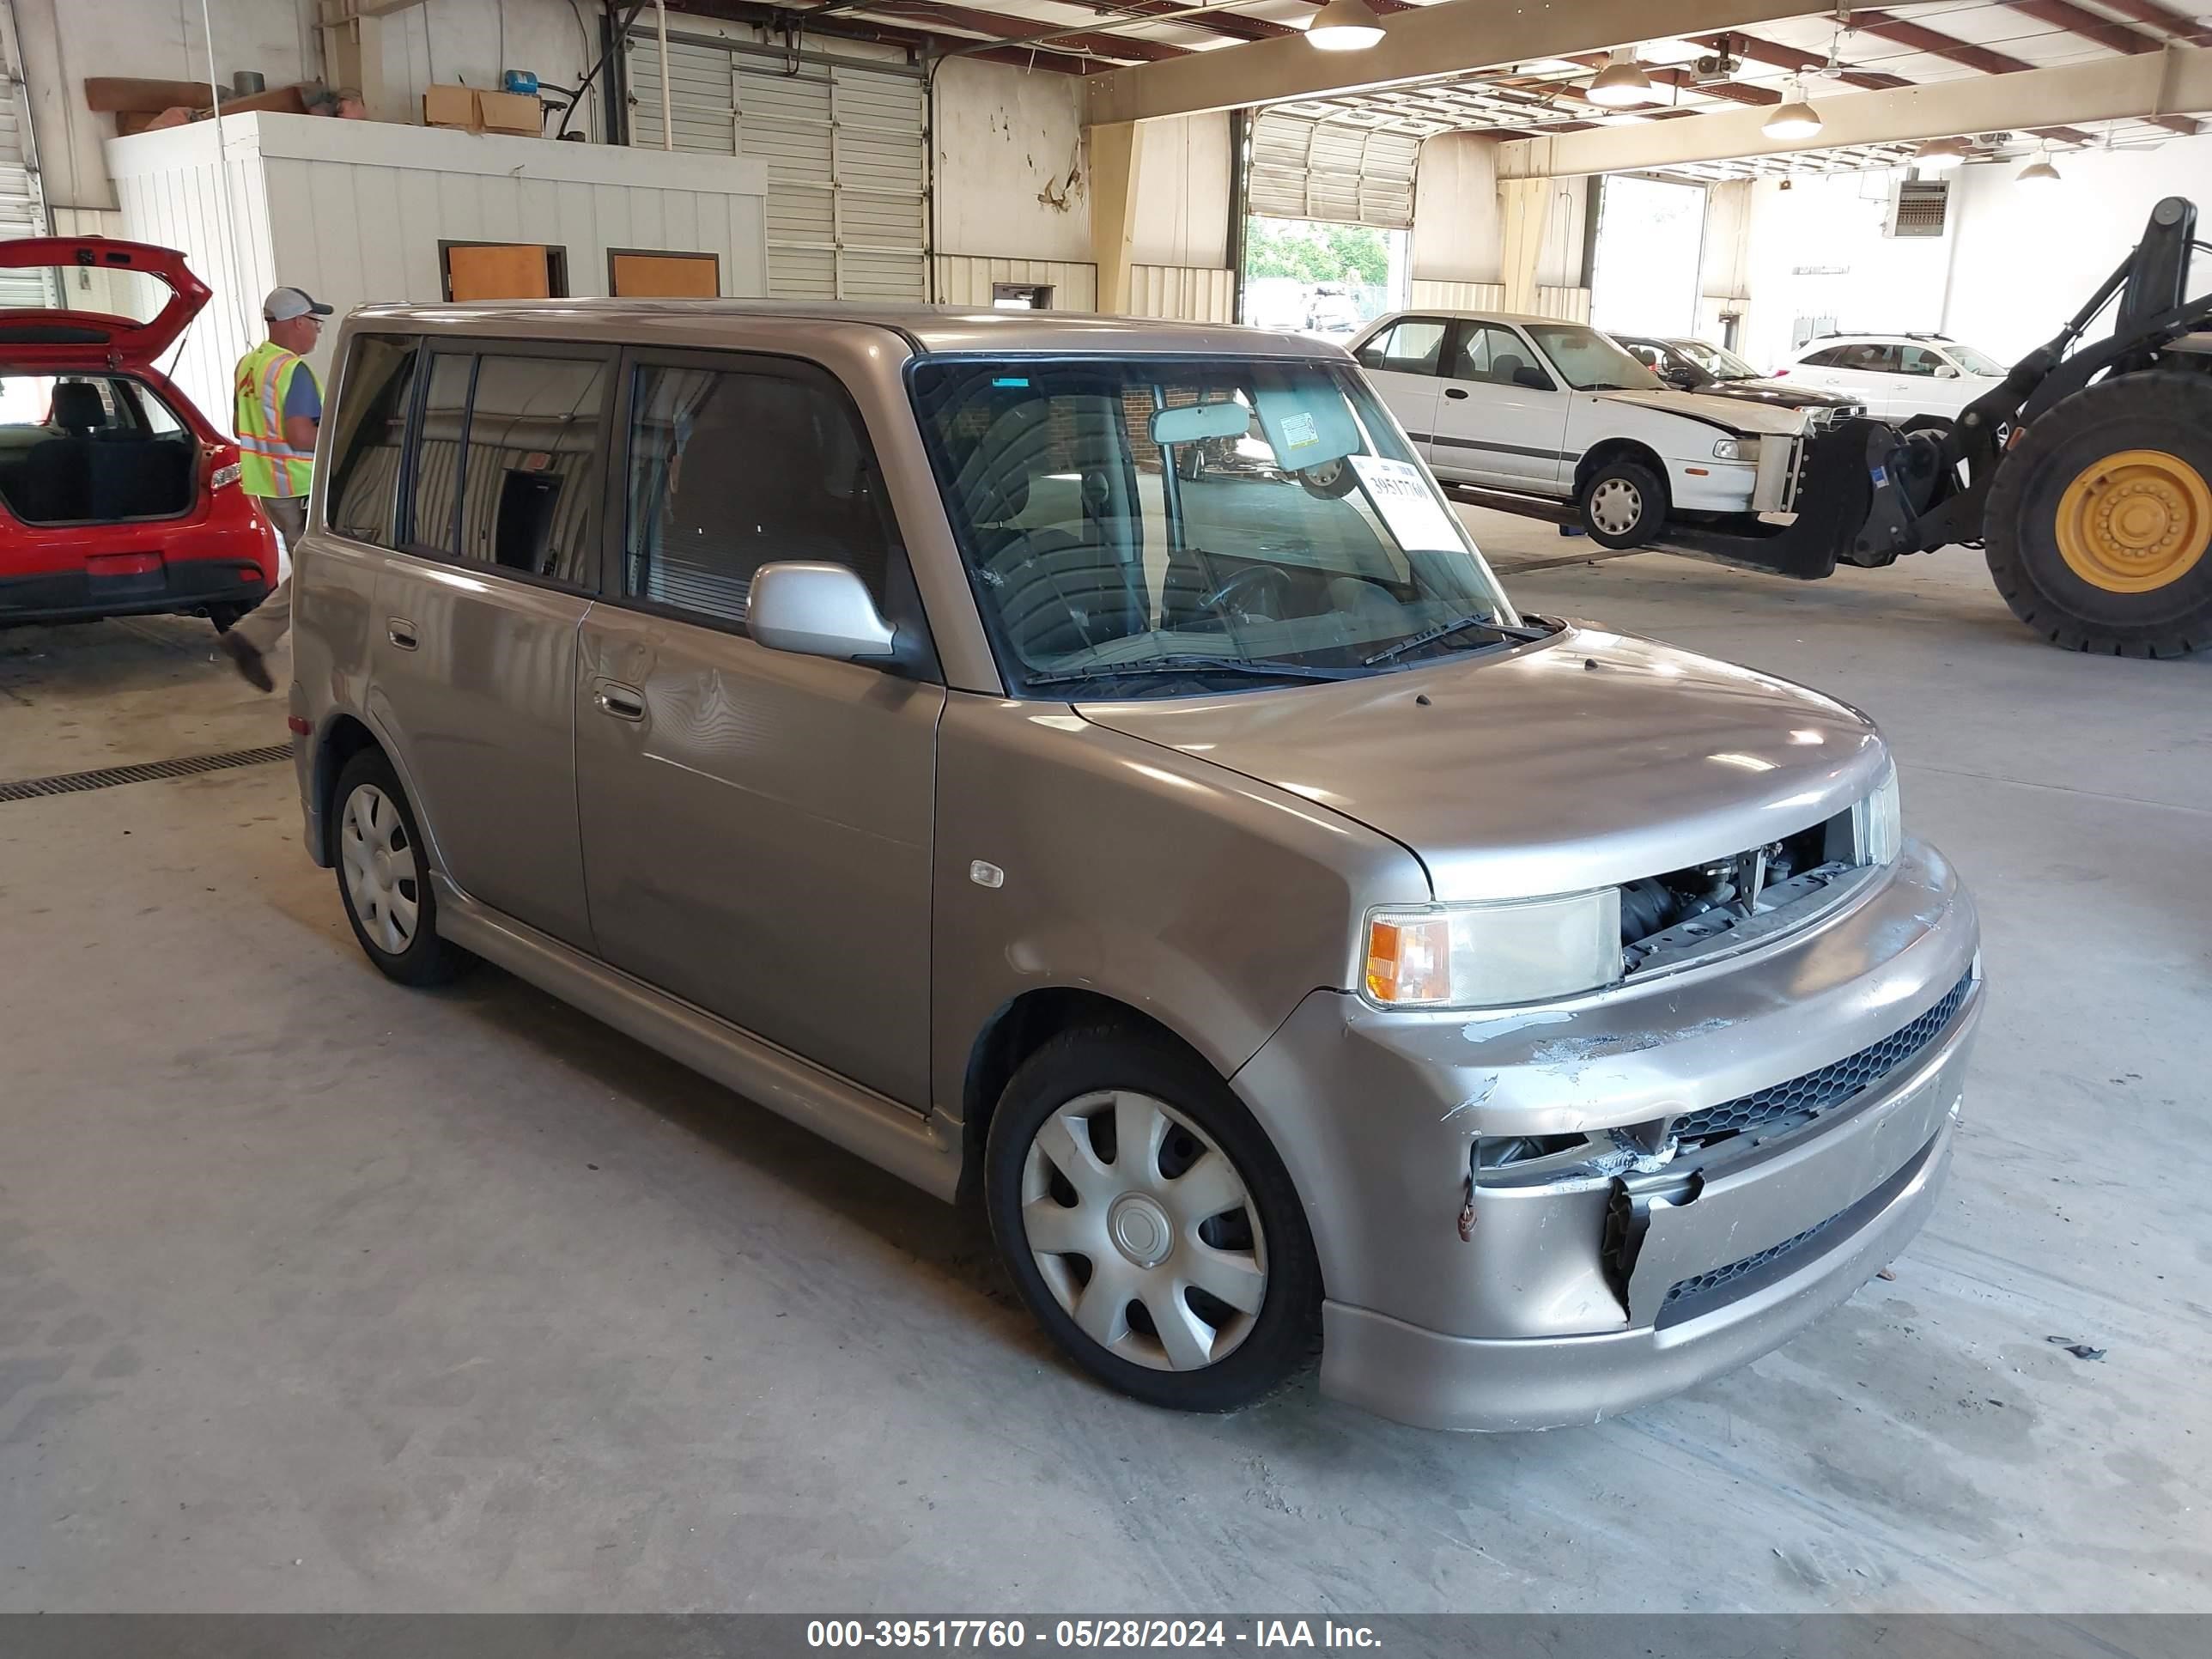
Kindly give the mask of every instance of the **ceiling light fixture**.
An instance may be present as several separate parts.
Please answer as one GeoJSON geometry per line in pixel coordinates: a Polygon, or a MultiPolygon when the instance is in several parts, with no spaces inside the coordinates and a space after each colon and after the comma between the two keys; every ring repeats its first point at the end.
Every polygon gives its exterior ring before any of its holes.
{"type": "Polygon", "coordinates": [[[1310,46],[1323,51],[1343,52],[1369,49],[1382,40],[1385,27],[1380,16],[1362,0],[1330,0],[1315,15],[1304,34],[1310,46]]]}
{"type": "Polygon", "coordinates": [[[1947,170],[1956,167],[1967,159],[1967,147],[1964,140],[1954,137],[1932,140],[1922,143],[1914,153],[1914,166],[1932,170],[1947,170]]]}
{"type": "Polygon", "coordinates": [[[2049,158],[2049,142],[2046,138],[2039,146],[2036,156],[2017,174],[2017,182],[2046,184],[2061,182],[2061,175],[2049,158]]]}
{"type": "Polygon", "coordinates": [[[1635,60],[1634,46],[1614,48],[1608,63],[1585,90],[1587,98],[1597,106],[1616,108],[1653,100],[1653,88],[1650,78],[1635,60]]]}
{"type": "Polygon", "coordinates": [[[1784,101],[1777,106],[1764,123],[1762,131],[1769,137],[1787,142],[1813,137],[1820,132],[1825,123],[1813,106],[1803,99],[1801,83],[1793,77],[1784,95],[1784,101]]]}

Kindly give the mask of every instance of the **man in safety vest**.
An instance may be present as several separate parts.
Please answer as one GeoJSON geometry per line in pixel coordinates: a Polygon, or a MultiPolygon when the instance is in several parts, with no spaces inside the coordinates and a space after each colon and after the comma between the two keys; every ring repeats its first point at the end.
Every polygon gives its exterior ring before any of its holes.
{"type": "MultiPolygon", "coordinates": [[[[307,502],[322,404],[316,375],[304,359],[319,339],[321,319],[333,310],[296,287],[278,287],[267,295],[263,308],[269,337],[239,362],[234,374],[234,428],[240,451],[241,486],[282,533],[289,554],[295,558],[306,528],[307,502]]],[[[287,631],[290,623],[289,575],[262,604],[219,638],[242,677],[265,693],[274,688],[264,659],[287,631]]]]}

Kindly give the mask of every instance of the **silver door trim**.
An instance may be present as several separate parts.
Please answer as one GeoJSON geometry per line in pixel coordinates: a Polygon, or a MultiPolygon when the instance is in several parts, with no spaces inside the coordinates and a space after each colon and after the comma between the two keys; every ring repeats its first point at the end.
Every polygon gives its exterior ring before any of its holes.
{"type": "Polygon", "coordinates": [[[938,1110],[916,1110],[821,1068],[712,1014],[672,997],[465,895],[442,874],[432,872],[439,934],[593,1017],[948,1203],[954,1200],[961,1176],[963,1145],[959,1125],[938,1110]]]}

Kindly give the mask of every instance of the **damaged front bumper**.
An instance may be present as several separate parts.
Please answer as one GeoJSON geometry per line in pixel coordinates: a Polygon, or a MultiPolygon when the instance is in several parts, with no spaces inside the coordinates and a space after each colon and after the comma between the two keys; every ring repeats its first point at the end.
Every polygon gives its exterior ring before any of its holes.
{"type": "Polygon", "coordinates": [[[1323,1390],[1401,1421],[1458,1429],[1539,1428],[1595,1420],[1698,1382],[1765,1352],[1849,1294],[1904,1247],[1927,1214],[1947,1164],[1981,997],[1975,910],[1942,855],[1916,842],[1847,906],[1753,954],[1549,1008],[1473,1016],[1384,1014],[1347,995],[1315,993],[1233,1082],[1283,1153],[1311,1224],[1326,1285],[1323,1390]],[[1528,1162],[1492,1162],[1502,1141],[1538,1152],[1528,1162]]]}

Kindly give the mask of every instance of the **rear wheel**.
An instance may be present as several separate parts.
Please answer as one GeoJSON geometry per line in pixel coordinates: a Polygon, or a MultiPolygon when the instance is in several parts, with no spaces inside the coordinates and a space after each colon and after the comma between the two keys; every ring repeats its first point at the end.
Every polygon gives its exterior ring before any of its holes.
{"type": "Polygon", "coordinates": [[[1607,548],[1620,550],[1638,547],[1656,537],[1667,520],[1669,503],[1664,480],[1640,461],[1621,456],[1600,464],[1583,482],[1578,498],[1583,524],[1591,538],[1607,548]]]}
{"type": "Polygon", "coordinates": [[[1990,491],[1985,514],[1985,556],[1996,586],[2016,616],[2062,648],[2119,655],[2172,658],[2212,641],[2212,377],[2176,372],[2124,376],[2074,394],[2034,421],[2002,463],[1990,491]]]}
{"type": "Polygon", "coordinates": [[[467,958],[436,933],[434,895],[414,815],[392,764],[381,751],[369,747],[353,757],[342,770],[335,792],[337,872],[343,902],[357,940],[376,968],[398,982],[420,988],[451,981],[467,958]]]}

